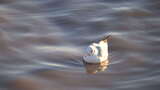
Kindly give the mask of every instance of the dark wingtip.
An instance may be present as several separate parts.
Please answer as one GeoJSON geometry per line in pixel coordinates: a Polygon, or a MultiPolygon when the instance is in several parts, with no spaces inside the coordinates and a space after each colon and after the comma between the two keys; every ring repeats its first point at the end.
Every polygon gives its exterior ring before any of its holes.
{"type": "Polygon", "coordinates": [[[106,36],[102,39],[102,40],[106,42],[107,42],[110,37],[112,36],[110,35],[106,36]]]}
{"type": "Polygon", "coordinates": [[[104,38],[108,39],[112,36],[110,35],[109,34],[108,36],[104,38]]]}

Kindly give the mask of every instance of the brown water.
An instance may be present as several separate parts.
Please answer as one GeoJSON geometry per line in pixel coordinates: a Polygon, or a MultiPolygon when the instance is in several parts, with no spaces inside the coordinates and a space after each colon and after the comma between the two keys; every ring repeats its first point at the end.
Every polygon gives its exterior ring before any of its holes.
{"type": "Polygon", "coordinates": [[[160,0],[1,0],[0,3],[0,90],[160,90],[160,18],[160,0]],[[95,41],[108,34],[112,35],[109,44],[109,59],[111,63],[108,69],[104,72],[93,75],[86,74],[82,61],[82,53],[85,47],[93,41],[95,41]]]}

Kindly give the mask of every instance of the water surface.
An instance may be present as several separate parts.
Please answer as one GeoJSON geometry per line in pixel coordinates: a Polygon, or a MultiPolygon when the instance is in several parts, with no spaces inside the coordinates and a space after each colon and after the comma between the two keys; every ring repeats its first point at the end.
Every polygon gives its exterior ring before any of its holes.
{"type": "Polygon", "coordinates": [[[156,0],[88,0],[1,0],[0,3],[0,89],[3,90],[159,90],[160,88],[160,60],[160,18],[159,16],[160,12],[160,2],[156,0]],[[109,42],[109,59],[111,63],[108,69],[104,72],[93,75],[86,74],[82,61],[82,53],[86,46],[92,42],[98,40],[108,34],[113,35],[109,42]]]}

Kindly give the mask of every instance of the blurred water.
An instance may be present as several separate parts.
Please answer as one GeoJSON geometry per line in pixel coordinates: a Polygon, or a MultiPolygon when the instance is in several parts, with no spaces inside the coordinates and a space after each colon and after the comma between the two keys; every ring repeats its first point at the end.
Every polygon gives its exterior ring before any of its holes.
{"type": "Polygon", "coordinates": [[[0,3],[0,90],[159,90],[160,88],[160,54],[160,16],[159,18],[160,10],[160,0],[1,0],[0,3]],[[109,43],[109,56],[111,64],[108,69],[104,72],[93,75],[86,74],[82,63],[82,53],[85,47],[90,43],[99,39],[108,34],[113,35],[109,43]]]}

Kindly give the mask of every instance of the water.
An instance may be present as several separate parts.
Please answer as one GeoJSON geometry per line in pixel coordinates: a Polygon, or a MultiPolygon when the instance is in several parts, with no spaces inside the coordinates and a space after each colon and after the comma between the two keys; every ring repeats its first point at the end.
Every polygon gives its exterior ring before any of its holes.
{"type": "Polygon", "coordinates": [[[159,0],[88,0],[1,0],[0,3],[0,90],[159,90],[160,88],[160,54],[160,19],[159,15],[160,13],[159,0]],[[112,35],[109,44],[109,58],[111,64],[106,71],[92,75],[86,74],[82,61],[82,53],[85,47],[92,42],[98,40],[108,34],[112,35]]]}

